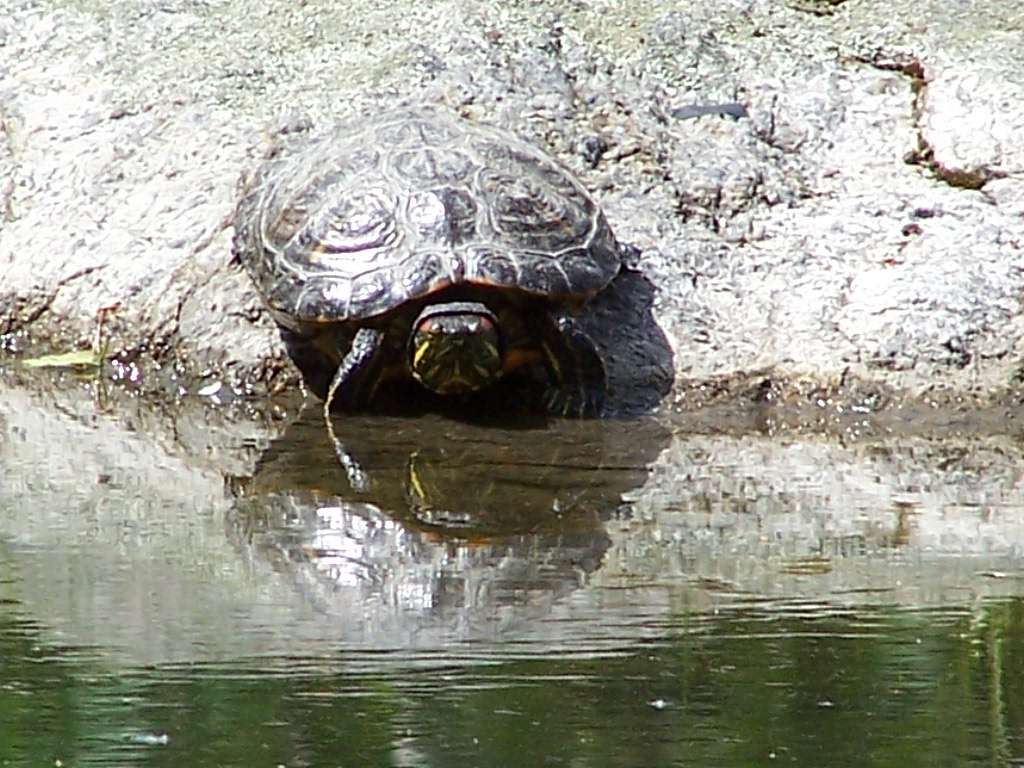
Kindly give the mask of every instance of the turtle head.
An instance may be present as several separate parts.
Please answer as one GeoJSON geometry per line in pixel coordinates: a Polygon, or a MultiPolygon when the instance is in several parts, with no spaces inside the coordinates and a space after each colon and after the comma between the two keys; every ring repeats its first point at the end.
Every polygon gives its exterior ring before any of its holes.
{"type": "Polygon", "coordinates": [[[414,323],[410,343],[410,366],[413,377],[431,391],[444,395],[468,393],[485,387],[497,380],[502,374],[502,354],[496,316],[482,304],[474,302],[452,302],[426,306],[414,323]]]}

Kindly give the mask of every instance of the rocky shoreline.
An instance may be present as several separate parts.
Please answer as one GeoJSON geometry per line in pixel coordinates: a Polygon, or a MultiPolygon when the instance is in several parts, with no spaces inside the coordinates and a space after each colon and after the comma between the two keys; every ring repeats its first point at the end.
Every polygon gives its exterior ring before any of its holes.
{"type": "Polygon", "coordinates": [[[354,3],[342,9],[267,1],[258,3],[126,2],[97,6],[19,1],[0,24],[0,349],[7,360],[90,346],[102,309],[111,377],[131,375],[142,388],[196,392],[216,380],[240,394],[257,396],[294,387],[298,377],[245,274],[230,260],[231,218],[238,181],[282,131],[315,133],[339,117],[420,100],[513,129],[556,155],[594,191],[620,239],[641,249],[633,273],[585,319],[606,343],[614,392],[623,410],[650,408],[666,400],[684,408],[742,392],[769,399],[797,393],[859,401],[1016,402],[1022,377],[1024,269],[1024,115],[1024,3],[946,4],[722,2],[667,10],[663,2],[601,6],[436,3],[427,7],[354,3]],[[690,104],[743,103],[748,116],[679,116],[690,104]]]}

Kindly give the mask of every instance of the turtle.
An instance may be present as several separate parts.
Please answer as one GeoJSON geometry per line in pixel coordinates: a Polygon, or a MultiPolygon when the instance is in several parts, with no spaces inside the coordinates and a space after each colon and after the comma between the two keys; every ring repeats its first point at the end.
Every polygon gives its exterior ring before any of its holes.
{"type": "Polygon", "coordinates": [[[246,269],[274,320],[309,389],[324,402],[324,409],[360,410],[372,406],[382,383],[412,381],[444,399],[469,396],[520,370],[533,369],[543,389],[542,407],[554,416],[600,416],[606,392],[606,368],[594,341],[581,330],[576,319],[583,305],[609,285],[623,266],[623,253],[601,209],[579,181],[548,154],[508,131],[469,120],[437,107],[406,107],[348,120],[288,151],[276,151],[244,182],[235,214],[234,256],[246,269]]]}

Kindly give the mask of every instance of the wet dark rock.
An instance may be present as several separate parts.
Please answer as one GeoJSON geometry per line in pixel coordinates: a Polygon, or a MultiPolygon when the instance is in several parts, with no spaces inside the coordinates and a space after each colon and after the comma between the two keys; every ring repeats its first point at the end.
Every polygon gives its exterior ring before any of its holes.
{"type": "Polygon", "coordinates": [[[681,120],[712,116],[726,117],[734,119],[746,118],[749,114],[744,105],[739,103],[728,103],[726,104],[691,104],[676,108],[671,111],[671,116],[681,120]]]}

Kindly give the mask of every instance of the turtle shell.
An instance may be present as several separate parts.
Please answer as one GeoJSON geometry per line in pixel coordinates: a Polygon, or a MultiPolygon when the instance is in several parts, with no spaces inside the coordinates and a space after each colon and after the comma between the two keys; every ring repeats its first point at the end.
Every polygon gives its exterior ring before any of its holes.
{"type": "Polygon", "coordinates": [[[604,288],[620,270],[620,253],[604,215],[577,180],[546,154],[506,131],[469,122],[442,111],[424,108],[391,111],[347,123],[295,152],[280,152],[251,177],[237,208],[234,250],[277,319],[288,324],[358,321],[386,313],[409,301],[458,284],[486,284],[561,301],[584,299],[604,288]]]}

